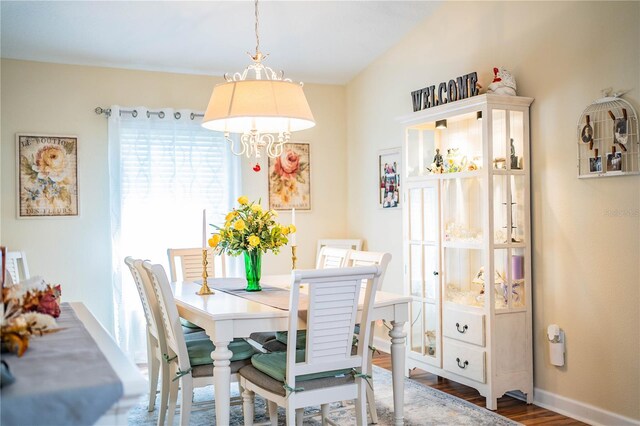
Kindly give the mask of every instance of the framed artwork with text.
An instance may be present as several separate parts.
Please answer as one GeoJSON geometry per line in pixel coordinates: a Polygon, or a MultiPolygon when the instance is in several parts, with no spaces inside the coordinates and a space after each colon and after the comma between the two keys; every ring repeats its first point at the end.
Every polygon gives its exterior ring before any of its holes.
{"type": "Polygon", "coordinates": [[[78,140],[76,136],[67,136],[28,134],[16,134],[17,172],[17,212],[18,218],[41,218],[78,216],[77,144],[78,140]]]}

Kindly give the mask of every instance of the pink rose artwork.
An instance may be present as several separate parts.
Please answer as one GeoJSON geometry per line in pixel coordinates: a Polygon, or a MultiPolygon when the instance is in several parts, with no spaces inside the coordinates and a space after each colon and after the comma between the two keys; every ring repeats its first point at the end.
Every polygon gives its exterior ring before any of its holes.
{"type": "Polygon", "coordinates": [[[282,156],[277,158],[275,164],[275,170],[282,178],[291,179],[295,179],[297,172],[298,174],[300,163],[300,158],[298,154],[291,150],[287,150],[282,156]]]}
{"type": "Polygon", "coordinates": [[[310,210],[310,171],[309,144],[303,143],[287,143],[282,154],[278,157],[273,159],[269,158],[269,205],[271,209],[282,210],[288,210],[292,208],[303,210],[310,210]]]}

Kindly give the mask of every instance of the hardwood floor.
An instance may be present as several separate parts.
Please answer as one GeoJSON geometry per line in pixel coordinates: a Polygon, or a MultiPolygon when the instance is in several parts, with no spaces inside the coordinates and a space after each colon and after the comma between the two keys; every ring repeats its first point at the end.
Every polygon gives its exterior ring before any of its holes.
{"type": "MultiPolygon", "coordinates": [[[[497,413],[503,416],[526,425],[586,425],[581,422],[535,405],[529,405],[524,402],[509,396],[504,396],[498,400],[498,408],[497,413]]],[[[422,370],[416,369],[411,374],[410,378],[422,384],[458,397],[481,407],[485,407],[485,398],[480,395],[476,390],[467,386],[433,375],[422,370]]],[[[391,366],[390,355],[383,353],[374,355],[374,364],[380,367],[390,370],[391,366]]]]}

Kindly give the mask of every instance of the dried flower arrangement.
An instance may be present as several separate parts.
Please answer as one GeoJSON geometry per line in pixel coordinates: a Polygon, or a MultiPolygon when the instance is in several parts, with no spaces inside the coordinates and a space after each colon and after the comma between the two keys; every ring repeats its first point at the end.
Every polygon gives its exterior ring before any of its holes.
{"type": "Polygon", "coordinates": [[[22,284],[12,286],[1,289],[4,308],[0,326],[0,335],[2,352],[15,352],[19,357],[23,355],[29,346],[29,338],[34,335],[42,335],[60,331],[55,320],[60,314],[60,299],[61,289],[60,285],[47,285],[41,289],[32,289],[26,290],[22,284]]]}

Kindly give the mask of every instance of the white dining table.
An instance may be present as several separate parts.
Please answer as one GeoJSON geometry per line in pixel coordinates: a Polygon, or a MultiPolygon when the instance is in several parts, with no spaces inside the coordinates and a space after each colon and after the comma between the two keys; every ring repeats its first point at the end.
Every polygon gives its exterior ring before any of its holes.
{"type": "MultiPolygon", "coordinates": [[[[216,347],[211,355],[214,366],[214,391],[216,424],[220,426],[229,425],[230,411],[230,359],[232,354],[227,345],[235,338],[245,338],[254,332],[284,330],[288,329],[288,310],[280,309],[219,290],[212,295],[202,296],[196,295],[201,285],[191,282],[173,282],[172,289],[180,316],[203,328],[216,347]]],[[[385,319],[390,322],[392,376],[394,415],[394,425],[403,425],[405,362],[405,336],[404,325],[408,321],[409,297],[378,291],[376,295],[372,321],[385,319]]],[[[292,279],[290,275],[262,276],[261,285],[287,288],[292,279]]],[[[245,280],[238,278],[219,278],[208,280],[209,287],[215,289],[217,285],[223,287],[233,280],[245,280]]],[[[305,323],[301,320],[299,327],[304,328],[305,323]]]]}

